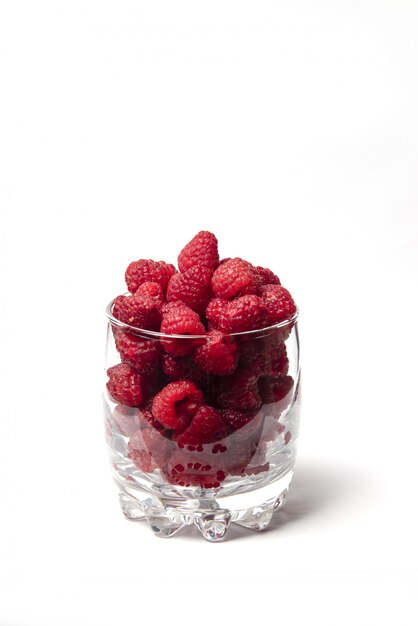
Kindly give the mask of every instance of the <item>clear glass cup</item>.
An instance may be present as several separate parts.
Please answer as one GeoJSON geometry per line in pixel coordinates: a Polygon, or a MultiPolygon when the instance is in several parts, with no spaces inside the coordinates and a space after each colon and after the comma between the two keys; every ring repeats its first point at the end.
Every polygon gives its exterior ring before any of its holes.
{"type": "Polygon", "coordinates": [[[228,335],[224,340],[235,345],[239,363],[233,373],[223,376],[207,374],[195,362],[196,349],[209,339],[205,336],[176,336],[138,329],[121,322],[112,316],[113,300],[107,308],[108,326],[105,371],[121,362],[135,369],[141,391],[129,399],[129,406],[118,401],[104,384],[105,431],[114,479],[118,487],[122,511],[129,520],[146,520],[158,537],[169,537],[185,526],[194,524],[206,540],[222,541],[230,524],[235,523],[253,530],[263,530],[268,526],[275,511],[284,504],[294,469],[300,412],[300,380],[297,314],[291,319],[265,329],[228,335]],[[176,380],[186,380],[199,390],[199,397],[187,397],[173,405],[184,418],[181,430],[170,430],[154,418],[153,405],[155,396],[176,380]],[[201,436],[196,419],[196,410],[203,405],[209,416],[209,432],[201,436]],[[217,425],[214,432],[213,418],[217,425]]]}

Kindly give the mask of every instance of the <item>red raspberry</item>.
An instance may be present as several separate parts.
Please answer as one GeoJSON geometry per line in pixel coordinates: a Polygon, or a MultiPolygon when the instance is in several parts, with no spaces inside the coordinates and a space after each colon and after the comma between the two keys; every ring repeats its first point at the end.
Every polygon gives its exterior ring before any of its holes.
{"type": "Polygon", "coordinates": [[[114,330],[115,344],[123,362],[127,363],[141,373],[151,373],[156,371],[159,367],[161,354],[161,347],[158,341],[143,339],[135,335],[118,330],[114,330]]]}
{"type": "MultiPolygon", "coordinates": [[[[206,330],[201,321],[198,314],[185,305],[174,308],[164,315],[161,327],[161,332],[165,334],[186,335],[206,335],[206,330]]],[[[176,356],[183,356],[192,352],[196,346],[201,344],[205,340],[177,339],[165,339],[161,340],[164,350],[176,356]]]]}
{"type": "Polygon", "coordinates": [[[142,329],[158,331],[161,323],[161,315],[157,303],[152,299],[148,297],[131,295],[127,296],[121,295],[116,298],[114,302],[112,312],[115,318],[126,324],[142,329]]]}
{"type": "Polygon", "coordinates": [[[270,403],[282,401],[290,392],[293,386],[294,382],[292,377],[287,375],[282,375],[276,378],[274,378],[269,376],[261,378],[259,381],[259,391],[263,402],[270,403]]]}
{"type": "Polygon", "coordinates": [[[128,455],[139,469],[148,472],[153,470],[167,462],[174,449],[177,449],[177,445],[173,443],[169,439],[171,432],[167,430],[154,418],[148,405],[140,411],[140,429],[133,434],[128,445],[128,455]]]}
{"type": "Polygon", "coordinates": [[[252,295],[248,295],[237,298],[230,302],[220,299],[212,299],[207,308],[206,315],[215,328],[227,333],[234,333],[260,329],[264,327],[266,322],[266,310],[263,301],[258,296],[252,295]]]}
{"type": "Polygon", "coordinates": [[[273,377],[277,377],[284,374],[285,376],[288,372],[289,366],[289,359],[288,359],[286,347],[284,343],[279,343],[278,347],[270,353],[270,363],[268,368],[266,371],[267,374],[273,377]]]}
{"type": "Polygon", "coordinates": [[[179,450],[178,452],[171,457],[166,467],[162,468],[163,473],[170,483],[184,487],[197,486],[207,489],[218,488],[226,477],[226,472],[198,457],[196,454],[192,455],[179,450]]]}
{"type": "Polygon", "coordinates": [[[255,411],[239,411],[232,409],[225,409],[221,411],[222,416],[223,420],[232,426],[233,430],[236,430],[244,426],[253,419],[255,415],[255,411]]]}
{"type": "Polygon", "coordinates": [[[120,404],[115,407],[112,415],[114,423],[118,432],[125,436],[130,436],[139,429],[140,422],[139,417],[140,413],[138,408],[130,407],[120,404]]]}
{"type": "MultiPolygon", "coordinates": [[[[164,272],[167,279],[167,285],[171,278],[177,271],[174,265],[172,264],[167,264],[166,262],[162,261],[158,261],[158,263],[164,272]]],[[[164,291],[165,293],[165,289],[164,287],[164,291]]]]}
{"type": "Polygon", "coordinates": [[[220,265],[214,273],[212,277],[212,285],[215,295],[220,298],[229,299],[239,296],[256,294],[258,289],[257,276],[252,265],[246,261],[239,258],[232,258],[220,265]]]}
{"type": "Polygon", "coordinates": [[[286,374],[288,370],[289,361],[288,361],[286,348],[284,343],[279,343],[274,347],[275,343],[270,336],[253,339],[240,342],[240,361],[252,371],[260,376],[271,376],[276,377],[282,374],[286,374]]]}
{"type": "Polygon", "coordinates": [[[154,417],[166,427],[175,430],[182,430],[187,427],[202,402],[203,396],[202,392],[190,381],[186,380],[180,380],[167,384],[154,398],[152,408],[152,413],[154,417]]]}
{"type": "Polygon", "coordinates": [[[182,307],[186,305],[181,301],[175,301],[173,302],[164,303],[161,309],[161,310],[163,317],[174,310],[182,307]]]}
{"type": "Polygon", "coordinates": [[[219,404],[225,408],[235,409],[241,411],[249,411],[258,410],[262,402],[258,392],[257,377],[250,371],[242,368],[237,370],[230,376],[219,378],[214,381],[215,395],[219,404]]]}
{"type": "Polygon", "coordinates": [[[143,439],[141,430],[137,430],[131,437],[128,443],[128,456],[137,468],[144,472],[148,473],[154,471],[158,467],[146,445],[143,439]]]}
{"type": "Polygon", "coordinates": [[[259,266],[254,267],[259,287],[266,285],[270,285],[274,284],[281,285],[280,281],[277,275],[274,274],[270,269],[259,266]]]}
{"type": "Polygon", "coordinates": [[[155,429],[161,433],[168,438],[170,431],[165,428],[159,421],[154,418],[152,411],[152,400],[149,400],[144,407],[139,410],[140,426],[142,430],[149,428],[155,429]]]}
{"type": "Polygon", "coordinates": [[[252,461],[258,447],[262,428],[261,417],[257,416],[235,430],[225,441],[225,445],[220,451],[218,463],[226,473],[241,474],[252,461]]]}
{"type": "Polygon", "coordinates": [[[106,370],[110,380],[107,383],[107,388],[110,394],[116,402],[133,407],[138,406],[142,403],[144,395],[143,390],[143,379],[141,375],[136,372],[133,368],[123,362],[106,370]]]}
{"type": "Polygon", "coordinates": [[[164,305],[165,301],[164,293],[162,288],[160,284],[155,282],[150,281],[146,281],[139,286],[134,295],[137,296],[146,296],[156,301],[160,309],[164,305]]]}
{"type": "Polygon", "coordinates": [[[201,370],[211,374],[220,375],[227,375],[232,373],[236,367],[238,359],[238,347],[231,337],[224,335],[221,331],[213,330],[208,333],[208,338],[205,343],[197,348],[194,355],[195,362],[201,370]]]}
{"type": "Polygon", "coordinates": [[[162,367],[163,371],[171,381],[182,379],[188,379],[201,388],[206,387],[208,380],[207,374],[199,369],[193,361],[191,356],[176,357],[168,353],[164,353],[162,357],[162,367]]]}
{"type": "Polygon", "coordinates": [[[201,405],[194,415],[191,422],[187,428],[180,433],[173,434],[173,439],[180,445],[191,445],[195,446],[201,444],[213,442],[219,438],[219,434],[223,429],[223,421],[221,415],[218,410],[207,405],[201,405]]]}
{"type": "Polygon", "coordinates": [[[182,273],[178,273],[172,276],[168,285],[167,292],[167,298],[168,302],[181,301],[195,311],[200,314],[204,312],[208,303],[212,296],[211,279],[211,272],[199,266],[195,266],[182,273]]]}
{"type": "Polygon", "coordinates": [[[287,289],[280,285],[267,285],[260,288],[260,294],[267,311],[267,325],[273,325],[291,318],[296,313],[296,306],[291,295],[287,289]]]}
{"type": "Polygon", "coordinates": [[[185,272],[192,267],[197,266],[202,269],[207,269],[212,273],[217,267],[219,263],[218,244],[216,237],[211,233],[207,231],[201,231],[183,248],[178,257],[178,265],[180,272],[185,272]]]}
{"type": "Polygon", "coordinates": [[[131,263],[130,264],[125,273],[125,278],[128,289],[131,293],[135,293],[142,284],[149,281],[156,282],[161,285],[164,292],[171,277],[175,270],[174,266],[169,265],[162,261],[158,262],[148,259],[142,259],[131,263]]]}

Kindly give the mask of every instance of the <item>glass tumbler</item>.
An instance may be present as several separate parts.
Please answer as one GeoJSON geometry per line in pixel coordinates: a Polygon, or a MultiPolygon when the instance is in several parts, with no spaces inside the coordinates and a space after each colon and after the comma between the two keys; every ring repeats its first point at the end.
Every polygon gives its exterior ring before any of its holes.
{"type": "Polygon", "coordinates": [[[216,542],[223,539],[231,523],[255,530],[265,530],[275,513],[284,503],[294,469],[300,410],[300,379],[297,316],[266,329],[219,336],[220,352],[216,371],[226,371],[225,375],[208,373],[213,368],[205,360],[205,345],[210,336],[170,335],[139,329],[122,323],[112,316],[112,301],[107,308],[108,324],[104,395],[105,429],[113,476],[118,488],[122,511],[129,520],[145,520],[158,537],[170,537],[187,525],[195,525],[205,539],[216,542]]]}

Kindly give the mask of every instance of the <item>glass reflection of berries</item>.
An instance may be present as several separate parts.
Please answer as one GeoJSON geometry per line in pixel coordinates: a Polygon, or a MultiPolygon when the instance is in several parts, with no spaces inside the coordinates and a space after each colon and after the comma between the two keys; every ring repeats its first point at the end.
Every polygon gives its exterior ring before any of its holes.
{"type": "Polygon", "coordinates": [[[164,261],[142,260],[131,262],[124,274],[129,294],[117,296],[108,307],[105,409],[107,438],[115,480],[118,485],[123,512],[130,519],[147,519],[157,536],[168,537],[184,526],[194,524],[208,541],[222,540],[231,521],[259,531],[267,526],[275,510],[282,505],[293,474],[298,430],[300,399],[297,309],[292,297],[273,271],[238,258],[219,259],[217,239],[211,232],[201,231],[183,248],[178,257],[178,268],[164,261]]]}

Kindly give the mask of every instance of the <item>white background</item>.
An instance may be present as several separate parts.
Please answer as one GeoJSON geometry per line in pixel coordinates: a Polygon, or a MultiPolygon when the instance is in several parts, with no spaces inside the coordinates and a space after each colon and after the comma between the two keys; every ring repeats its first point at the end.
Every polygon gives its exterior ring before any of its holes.
{"type": "Polygon", "coordinates": [[[417,624],[417,400],[418,4],[411,0],[225,1],[5,1],[0,2],[0,183],[1,237],[0,378],[1,383],[0,460],[0,626],[98,626],[144,622],[270,624],[417,624]],[[270,531],[260,534],[230,530],[230,540],[216,546],[187,531],[167,541],[156,539],[145,525],[128,523],[122,516],[108,466],[102,426],[100,394],[102,384],[106,302],[124,290],[123,272],[129,261],[140,258],[175,260],[178,250],[201,228],[216,232],[222,256],[240,256],[274,269],[299,303],[304,383],[304,399],[298,462],[291,496],[270,531]]]}

